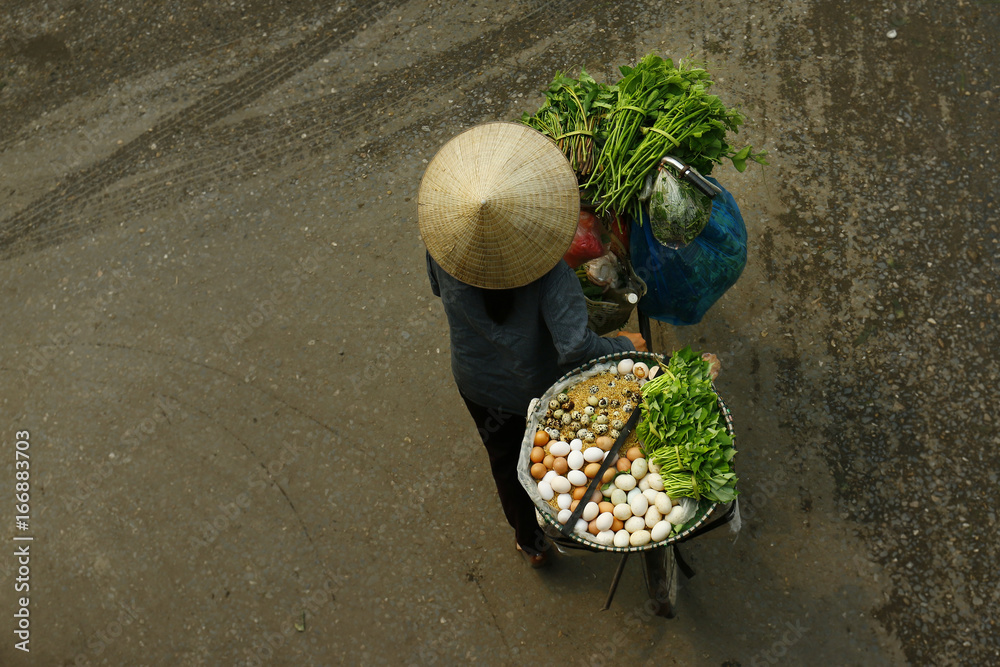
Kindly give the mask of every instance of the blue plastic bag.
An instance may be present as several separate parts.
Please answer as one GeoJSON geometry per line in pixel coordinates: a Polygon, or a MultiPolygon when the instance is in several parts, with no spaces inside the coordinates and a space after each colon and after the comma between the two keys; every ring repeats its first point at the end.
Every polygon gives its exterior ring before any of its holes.
{"type": "MultiPolygon", "coordinates": [[[[675,248],[661,244],[653,235],[647,212],[643,211],[642,225],[632,222],[630,234],[630,248],[631,260],[635,273],[647,283],[647,292],[637,305],[649,317],[675,325],[689,325],[698,323],[711,306],[736,282],[746,265],[747,253],[747,232],[741,215],[733,196],[723,188],[722,192],[714,198],[710,219],[702,233],[689,244],[675,248]]],[[[718,185],[716,180],[709,177],[710,181],[718,185]]]]}

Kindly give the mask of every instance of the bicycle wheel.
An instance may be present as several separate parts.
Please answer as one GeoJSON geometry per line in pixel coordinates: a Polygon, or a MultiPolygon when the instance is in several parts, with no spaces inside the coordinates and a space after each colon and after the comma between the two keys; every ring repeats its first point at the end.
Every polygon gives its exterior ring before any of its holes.
{"type": "Polygon", "coordinates": [[[655,606],[654,613],[659,616],[667,618],[675,618],[678,587],[678,568],[673,544],[660,549],[655,549],[643,552],[643,574],[648,593],[655,606]]]}

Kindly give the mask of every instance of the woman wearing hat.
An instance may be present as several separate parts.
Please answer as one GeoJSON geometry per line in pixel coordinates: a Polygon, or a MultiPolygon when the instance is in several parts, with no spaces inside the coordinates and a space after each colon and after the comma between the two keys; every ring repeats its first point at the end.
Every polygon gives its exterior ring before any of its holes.
{"type": "Polygon", "coordinates": [[[540,396],[564,373],[593,358],[615,352],[647,349],[640,334],[622,334],[614,338],[602,338],[587,328],[588,318],[584,296],[575,272],[562,260],[575,234],[580,208],[577,178],[560,149],[537,131],[516,123],[498,122],[476,126],[452,138],[433,158],[422,179],[418,203],[420,231],[427,248],[427,267],[433,293],[442,298],[450,329],[452,371],[459,390],[480,432],[504,512],[515,533],[517,548],[535,568],[545,564],[548,544],[537,522],[533,503],[517,480],[516,465],[526,426],[525,414],[532,398],[540,396]]]}

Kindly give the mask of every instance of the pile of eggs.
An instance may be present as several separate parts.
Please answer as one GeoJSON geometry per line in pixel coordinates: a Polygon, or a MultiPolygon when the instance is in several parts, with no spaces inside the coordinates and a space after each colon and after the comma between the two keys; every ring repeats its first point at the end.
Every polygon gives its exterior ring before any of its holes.
{"type": "MultiPolygon", "coordinates": [[[[592,493],[574,529],[579,536],[605,546],[635,547],[666,540],[675,525],[683,522],[684,512],[663,490],[663,484],[655,465],[649,464],[638,447],[632,447],[604,472],[600,487],[592,493]]],[[[589,445],[577,438],[571,441],[551,440],[545,431],[541,430],[536,433],[531,455],[531,476],[537,480],[537,490],[542,499],[558,508],[558,522],[565,524],[584,497],[588,486],[606,457],[612,455],[613,440],[609,437],[597,438],[595,444],[589,445]]]]}

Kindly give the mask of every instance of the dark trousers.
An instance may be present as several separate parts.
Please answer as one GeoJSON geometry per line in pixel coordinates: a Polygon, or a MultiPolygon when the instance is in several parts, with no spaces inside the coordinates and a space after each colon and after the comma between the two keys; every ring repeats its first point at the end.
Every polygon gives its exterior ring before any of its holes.
{"type": "Polygon", "coordinates": [[[537,522],[534,505],[517,478],[517,462],[526,427],[525,417],[501,412],[486,408],[471,401],[463,395],[467,407],[476,424],[488,454],[491,470],[502,507],[508,522],[514,529],[517,542],[526,553],[537,554],[548,548],[548,543],[537,522]]]}

